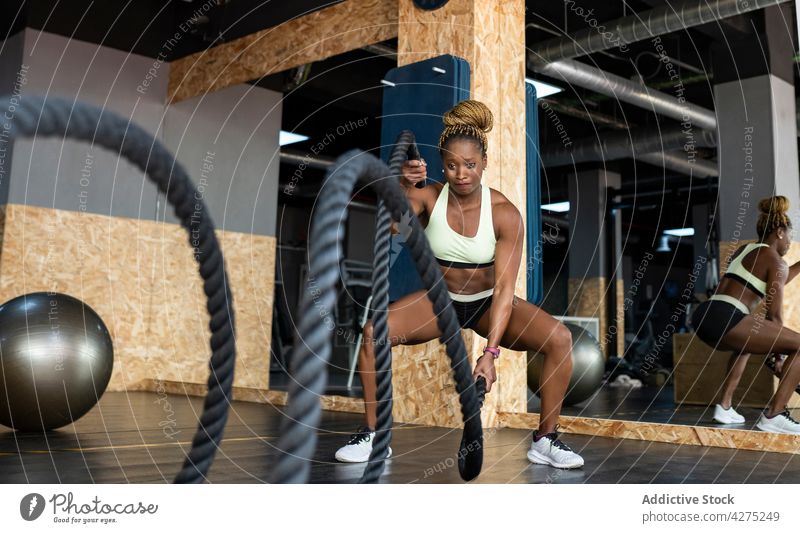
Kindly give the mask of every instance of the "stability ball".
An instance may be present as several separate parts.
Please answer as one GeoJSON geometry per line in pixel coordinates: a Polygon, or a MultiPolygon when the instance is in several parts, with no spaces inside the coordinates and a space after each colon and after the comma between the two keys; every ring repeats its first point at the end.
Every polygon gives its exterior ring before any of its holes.
{"type": "Polygon", "coordinates": [[[101,318],[88,305],[66,294],[39,292],[16,297],[0,306],[0,424],[22,431],[39,431],[53,429],[70,424],[82,416],[94,406],[102,395],[110,379],[113,366],[113,352],[111,336],[101,318]]]}
{"type": "MultiPolygon", "coordinates": [[[[571,376],[564,401],[564,405],[574,405],[590,397],[601,385],[605,369],[605,360],[600,346],[596,339],[585,329],[577,325],[569,323],[563,323],[572,332],[572,345],[573,367],[571,376]]],[[[538,395],[541,371],[544,358],[541,354],[529,351],[528,356],[527,383],[530,389],[538,395]]]]}

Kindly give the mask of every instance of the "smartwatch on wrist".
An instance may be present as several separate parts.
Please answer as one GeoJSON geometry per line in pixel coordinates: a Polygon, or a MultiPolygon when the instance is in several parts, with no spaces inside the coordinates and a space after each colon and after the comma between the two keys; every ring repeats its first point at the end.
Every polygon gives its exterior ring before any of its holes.
{"type": "Polygon", "coordinates": [[[493,357],[493,359],[495,359],[499,358],[500,353],[500,349],[497,347],[486,346],[483,351],[485,353],[491,353],[493,357]]]}

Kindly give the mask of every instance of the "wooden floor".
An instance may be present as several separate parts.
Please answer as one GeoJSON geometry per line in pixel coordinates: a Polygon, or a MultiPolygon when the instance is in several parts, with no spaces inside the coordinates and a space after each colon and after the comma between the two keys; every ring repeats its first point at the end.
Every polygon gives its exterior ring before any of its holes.
{"type": "MultiPolygon", "coordinates": [[[[72,426],[44,435],[22,435],[0,427],[0,483],[161,483],[170,481],[179,469],[203,401],[197,398],[142,392],[132,393],[107,393],[96,408],[72,426]]],[[[489,430],[486,435],[484,470],[477,483],[792,483],[800,479],[800,457],[794,455],[663,444],[565,434],[564,440],[585,457],[586,467],[576,471],[564,471],[530,464],[525,457],[531,433],[518,429],[489,430]]],[[[279,408],[235,401],[222,447],[209,475],[211,483],[264,483],[279,452],[274,448],[281,418],[279,408]]],[[[399,425],[394,432],[393,447],[395,453],[382,480],[392,483],[461,483],[454,461],[461,433],[450,429],[399,425]]],[[[325,412],[319,432],[319,446],[312,472],[311,482],[334,483],[354,482],[360,475],[364,465],[339,464],[332,460],[333,454],[360,422],[359,415],[325,412]]]]}

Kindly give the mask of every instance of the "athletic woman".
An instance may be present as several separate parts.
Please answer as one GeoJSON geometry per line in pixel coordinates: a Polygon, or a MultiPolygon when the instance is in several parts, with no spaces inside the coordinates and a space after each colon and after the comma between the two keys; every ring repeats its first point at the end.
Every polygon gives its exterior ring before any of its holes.
{"type": "Polygon", "coordinates": [[[800,362],[796,359],[800,346],[800,334],[783,326],[782,307],[784,285],[800,273],[800,262],[788,267],[783,258],[791,246],[791,222],[787,214],[789,203],[785,196],[776,196],[760,200],[757,227],[758,241],[744,245],[737,250],[714,295],[695,309],[691,321],[699,338],[716,349],[733,351],[729,364],[729,371],[724,382],[721,402],[715,406],[714,419],[725,424],[742,423],[746,420],[731,406],[733,393],[741,378],[750,354],[766,355],[777,354],[789,355],[783,363],[778,388],[769,405],[761,414],[756,425],[760,430],[779,433],[800,434],[800,424],[792,418],[786,406],[800,380],[800,362]],[[765,316],[751,314],[762,299],[765,299],[765,316]]]}
{"type": "MultiPolygon", "coordinates": [[[[531,462],[563,468],[578,468],[584,460],[561,441],[556,431],[559,414],[572,369],[572,342],[569,330],[546,312],[514,295],[524,239],[524,226],[519,211],[503,194],[481,183],[483,172],[487,167],[487,132],[492,129],[492,113],[482,102],[467,100],[458,104],[444,115],[444,128],[439,141],[445,180],[444,184],[433,182],[423,188],[414,187],[427,176],[425,161],[409,161],[403,166],[401,182],[413,210],[423,224],[432,249],[439,262],[461,327],[471,329],[488,341],[474,371],[473,377],[484,376],[489,393],[496,378],[495,359],[500,357],[500,347],[518,351],[536,350],[544,355],[541,392],[541,418],[527,455],[531,462]]],[[[440,334],[431,302],[423,289],[392,302],[387,313],[390,344],[416,345],[439,338],[440,334]]],[[[364,392],[366,423],[336,454],[336,459],[343,462],[363,462],[368,460],[375,434],[376,418],[376,382],[372,321],[365,325],[359,356],[359,370],[364,392]]]]}

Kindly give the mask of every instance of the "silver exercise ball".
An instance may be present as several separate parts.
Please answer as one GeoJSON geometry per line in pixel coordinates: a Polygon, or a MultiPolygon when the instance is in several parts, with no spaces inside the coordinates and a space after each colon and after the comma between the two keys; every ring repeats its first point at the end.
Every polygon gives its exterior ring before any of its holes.
{"type": "Polygon", "coordinates": [[[40,292],[20,296],[0,305],[0,424],[22,431],[39,431],[53,429],[70,424],[88,412],[97,402],[107,387],[113,369],[113,350],[111,337],[103,321],[88,305],[70,296],[57,293],[40,292]]]}
{"type": "MultiPolygon", "coordinates": [[[[569,323],[563,323],[572,332],[572,345],[573,367],[571,376],[564,401],[564,405],[574,405],[590,397],[601,385],[605,369],[605,358],[598,342],[585,328],[569,323]]],[[[534,352],[528,352],[528,359],[527,380],[529,388],[538,395],[542,366],[544,358],[541,354],[534,352]]]]}

